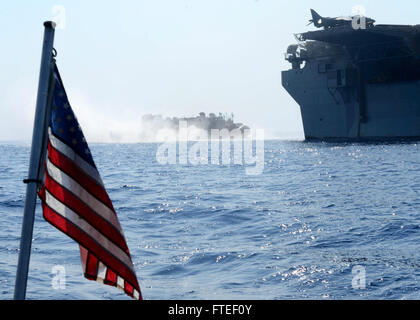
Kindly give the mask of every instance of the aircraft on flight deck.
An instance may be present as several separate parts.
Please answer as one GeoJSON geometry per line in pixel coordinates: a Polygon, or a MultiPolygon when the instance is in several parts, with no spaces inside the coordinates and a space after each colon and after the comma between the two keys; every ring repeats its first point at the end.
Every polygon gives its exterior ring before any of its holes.
{"type": "Polygon", "coordinates": [[[362,18],[366,19],[366,27],[368,27],[372,26],[375,22],[375,20],[373,19],[361,16],[334,17],[334,18],[320,16],[315,10],[311,9],[312,19],[310,20],[308,25],[312,23],[313,23],[315,27],[319,28],[323,27],[326,29],[328,29],[340,26],[349,25],[351,26],[354,19],[358,19],[362,18]]]}

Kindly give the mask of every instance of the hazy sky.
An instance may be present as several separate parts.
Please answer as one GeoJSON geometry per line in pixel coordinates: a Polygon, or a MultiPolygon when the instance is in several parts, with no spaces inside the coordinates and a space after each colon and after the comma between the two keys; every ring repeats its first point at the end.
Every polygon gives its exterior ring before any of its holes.
{"type": "Polygon", "coordinates": [[[111,137],[120,137],[122,141],[132,141],[139,129],[141,115],[149,113],[171,116],[191,116],[199,112],[234,113],[236,121],[245,123],[255,128],[265,128],[267,136],[287,137],[288,131],[302,137],[302,126],[298,106],[281,86],[281,71],[289,68],[283,54],[289,44],[295,43],[294,33],[313,30],[314,26],[306,26],[310,16],[309,9],[313,8],[325,16],[350,15],[355,5],[363,5],[368,15],[380,23],[403,24],[420,24],[420,13],[418,1],[341,1],[219,0],[64,1],[2,1],[0,8],[0,64],[0,140],[31,140],[43,31],[43,21],[55,18],[62,24],[56,31],[55,46],[58,52],[57,61],[70,101],[89,141],[111,141],[111,137]]]}

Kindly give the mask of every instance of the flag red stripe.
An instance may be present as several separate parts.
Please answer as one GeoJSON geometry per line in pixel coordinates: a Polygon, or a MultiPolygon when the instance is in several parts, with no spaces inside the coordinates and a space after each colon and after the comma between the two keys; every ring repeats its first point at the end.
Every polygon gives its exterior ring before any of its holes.
{"type": "Polygon", "coordinates": [[[46,169],[45,176],[45,186],[47,189],[54,197],[67,206],[97,229],[106,237],[120,248],[129,255],[129,251],[124,238],[120,233],[115,227],[92,210],[82,201],[72,193],[60,185],[51,178],[46,169]]]}
{"type": "MultiPolygon", "coordinates": [[[[112,256],[127,267],[133,274],[135,273],[132,261],[129,255],[123,251],[96,229],[85,220],[83,219],[72,210],[66,206],[52,195],[46,188],[45,190],[45,201],[49,208],[64,218],[70,223],[77,227],[80,231],[87,235],[101,247],[105,250],[112,256]]],[[[104,274],[102,278],[106,275],[104,274]]],[[[83,246],[80,247],[84,248],[83,246]]]]}
{"type": "Polygon", "coordinates": [[[109,197],[104,188],[100,186],[91,178],[87,175],[73,162],[64,155],[62,154],[51,145],[50,141],[48,141],[48,156],[50,160],[55,166],[59,168],[77,182],[85,189],[103,203],[107,206],[115,213],[112,203],[109,197]]]}
{"type": "Polygon", "coordinates": [[[132,296],[133,294],[133,290],[134,288],[127,282],[125,282],[125,286],[124,290],[128,295],[132,296]]]}
{"type": "Polygon", "coordinates": [[[59,152],[64,155],[78,166],[83,172],[94,180],[95,180],[97,184],[103,186],[102,178],[101,180],[99,173],[95,167],[88,163],[69,146],[62,141],[51,132],[51,127],[49,127],[49,140],[52,146],[59,152]]]}
{"type": "MultiPolygon", "coordinates": [[[[107,266],[108,266],[114,270],[118,270],[121,277],[133,285],[136,290],[140,291],[136,276],[122,263],[99,245],[99,244],[78,228],[76,226],[54,211],[43,201],[43,213],[45,219],[67,235],[75,240],[101,260],[107,266]]],[[[89,258],[90,260],[92,255],[91,253],[89,258]]]]}
{"type": "Polygon", "coordinates": [[[109,283],[113,285],[116,285],[117,279],[117,275],[110,269],[108,269],[107,272],[105,281],[107,282],[105,283],[109,283]]]}
{"type": "Polygon", "coordinates": [[[85,273],[85,277],[86,277],[91,280],[96,280],[97,271],[98,265],[98,259],[94,256],[92,254],[88,253],[87,263],[85,273]]]}

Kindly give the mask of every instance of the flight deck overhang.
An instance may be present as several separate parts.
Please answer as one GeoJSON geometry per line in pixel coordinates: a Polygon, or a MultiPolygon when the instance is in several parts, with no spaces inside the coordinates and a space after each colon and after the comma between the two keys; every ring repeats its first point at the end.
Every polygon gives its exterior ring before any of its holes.
{"type": "Polygon", "coordinates": [[[299,41],[313,40],[336,44],[338,45],[353,46],[371,45],[375,43],[382,43],[400,41],[407,39],[420,39],[420,25],[410,26],[412,25],[376,25],[365,29],[354,29],[348,26],[338,27],[325,30],[312,31],[298,34],[297,37],[299,41]]]}

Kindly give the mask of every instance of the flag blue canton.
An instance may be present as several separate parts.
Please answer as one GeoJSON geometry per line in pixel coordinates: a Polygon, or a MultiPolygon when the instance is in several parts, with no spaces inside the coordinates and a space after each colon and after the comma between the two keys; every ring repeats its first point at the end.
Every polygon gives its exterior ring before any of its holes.
{"type": "Polygon", "coordinates": [[[52,98],[50,120],[49,124],[53,134],[72,148],[75,152],[92,166],[96,167],[89,148],[80,126],[68,100],[67,95],[62,84],[61,80],[58,75],[54,71],[55,83],[54,94],[52,98]]]}

